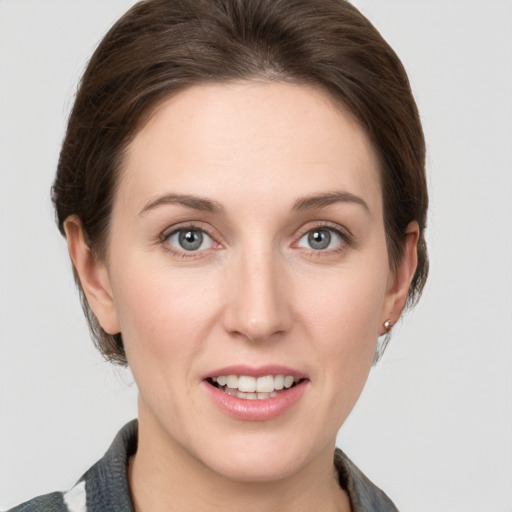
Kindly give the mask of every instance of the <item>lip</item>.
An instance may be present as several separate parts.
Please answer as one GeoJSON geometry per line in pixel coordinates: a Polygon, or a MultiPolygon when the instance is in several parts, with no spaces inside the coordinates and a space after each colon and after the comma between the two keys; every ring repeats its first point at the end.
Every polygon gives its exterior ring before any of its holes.
{"type": "Polygon", "coordinates": [[[262,377],[268,375],[277,375],[292,376],[296,379],[300,379],[307,378],[304,372],[301,372],[295,369],[281,365],[266,365],[257,367],[245,365],[233,365],[213,370],[202,376],[202,380],[206,380],[208,378],[217,377],[221,375],[243,375],[255,377],[262,377]]]}
{"type": "Polygon", "coordinates": [[[205,375],[201,383],[202,387],[216,406],[224,413],[236,419],[247,421],[268,421],[280,417],[290,410],[299,402],[307,388],[309,381],[304,373],[281,365],[268,365],[257,367],[251,367],[243,365],[237,365],[218,369],[205,375]],[[304,379],[293,387],[282,391],[276,396],[271,398],[252,400],[239,398],[227,394],[208,383],[205,379],[219,376],[220,375],[246,375],[256,377],[268,375],[290,375],[297,379],[304,379]]]}

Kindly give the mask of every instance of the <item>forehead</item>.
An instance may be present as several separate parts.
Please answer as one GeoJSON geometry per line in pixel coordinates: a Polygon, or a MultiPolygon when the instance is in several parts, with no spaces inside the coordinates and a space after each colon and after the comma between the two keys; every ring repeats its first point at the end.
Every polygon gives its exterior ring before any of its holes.
{"type": "Polygon", "coordinates": [[[278,193],[283,201],[306,192],[325,192],[334,189],[344,189],[364,196],[366,201],[380,208],[380,184],[378,160],[365,132],[351,114],[321,89],[287,83],[245,81],[232,83],[210,84],[191,87],[168,99],[159,106],[128,147],[125,157],[119,190],[121,196],[130,195],[130,201],[141,201],[161,192],[189,193],[192,185],[196,194],[208,196],[215,193],[219,200],[235,191],[240,197],[278,193]]]}

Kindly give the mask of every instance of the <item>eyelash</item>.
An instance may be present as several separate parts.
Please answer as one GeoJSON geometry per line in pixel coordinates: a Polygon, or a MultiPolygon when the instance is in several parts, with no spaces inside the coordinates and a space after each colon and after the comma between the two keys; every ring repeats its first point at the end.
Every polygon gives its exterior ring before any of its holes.
{"type": "MultiPolygon", "coordinates": [[[[297,239],[291,246],[307,253],[313,257],[319,257],[337,254],[354,244],[352,234],[345,229],[341,229],[339,225],[324,222],[312,226],[308,226],[299,230],[297,239]],[[307,235],[315,231],[325,231],[335,235],[339,240],[338,247],[332,248],[320,249],[306,248],[298,246],[299,242],[307,235]]],[[[160,244],[164,247],[165,250],[182,259],[192,258],[197,258],[212,250],[216,250],[222,246],[208,230],[192,223],[173,228],[172,230],[163,232],[159,239],[160,244]],[[170,244],[169,239],[173,236],[188,231],[201,232],[211,239],[212,245],[217,246],[204,249],[188,251],[184,249],[180,249],[170,244]]]]}
{"type": "MultiPolygon", "coordinates": [[[[175,247],[168,241],[172,236],[180,233],[193,231],[194,232],[199,232],[204,234],[211,239],[213,245],[222,246],[215,239],[215,237],[205,228],[192,223],[190,224],[182,225],[178,227],[174,227],[172,230],[163,232],[159,240],[164,249],[179,258],[184,259],[190,258],[191,259],[197,258],[200,254],[204,254],[207,250],[210,253],[211,247],[204,249],[193,251],[189,251],[175,247]]],[[[217,247],[213,249],[214,251],[217,247]]]]}
{"type": "Polygon", "coordinates": [[[307,252],[309,256],[318,258],[323,256],[336,255],[345,250],[353,245],[353,236],[348,230],[340,227],[339,225],[325,222],[311,226],[311,225],[305,227],[300,230],[298,240],[292,245],[299,249],[307,252]],[[307,235],[316,231],[326,231],[332,234],[333,233],[339,240],[338,246],[330,249],[323,249],[304,248],[298,247],[298,243],[307,235]]]}

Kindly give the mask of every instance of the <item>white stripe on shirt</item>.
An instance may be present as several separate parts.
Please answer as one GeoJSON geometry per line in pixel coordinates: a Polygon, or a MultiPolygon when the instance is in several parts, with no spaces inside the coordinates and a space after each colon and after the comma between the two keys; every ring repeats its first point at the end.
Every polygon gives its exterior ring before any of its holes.
{"type": "Polygon", "coordinates": [[[70,512],[86,512],[86,499],[85,482],[80,482],[63,496],[65,502],[70,512]]]}

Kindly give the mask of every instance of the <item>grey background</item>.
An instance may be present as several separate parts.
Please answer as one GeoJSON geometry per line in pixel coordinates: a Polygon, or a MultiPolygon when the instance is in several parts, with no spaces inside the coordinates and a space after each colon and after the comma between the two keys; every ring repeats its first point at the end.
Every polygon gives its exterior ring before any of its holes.
{"type": "MultiPolygon", "coordinates": [[[[400,55],[410,75],[424,123],[429,153],[428,171],[432,203],[428,231],[431,259],[431,276],[420,305],[397,326],[388,352],[372,374],[362,398],[339,434],[338,443],[368,475],[390,495],[402,512],[511,512],[512,503],[512,2],[507,0],[476,1],[364,0],[354,2],[373,22],[400,55]]],[[[79,76],[89,55],[110,25],[133,2],[129,0],[0,0],[0,509],[41,493],[69,487],[103,454],[117,430],[136,413],[136,390],[128,371],[116,370],[103,363],[92,347],[76,295],[65,245],[54,225],[49,193],[65,123],[79,76]]]]}

